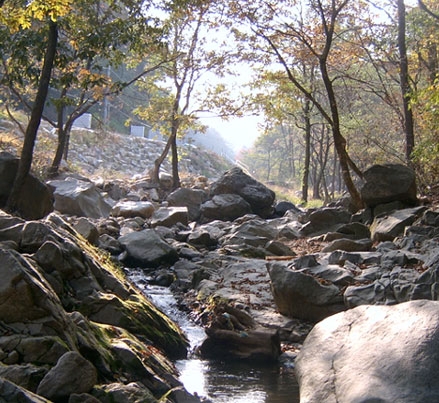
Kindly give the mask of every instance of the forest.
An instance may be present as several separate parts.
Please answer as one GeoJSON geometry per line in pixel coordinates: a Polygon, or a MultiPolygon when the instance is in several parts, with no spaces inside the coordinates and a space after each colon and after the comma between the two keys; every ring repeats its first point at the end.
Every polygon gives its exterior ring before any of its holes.
{"type": "Polygon", "coordinates": [[[128,112],[164,136],[167,141],[160,157],[155,160],[152,175],[157,181],[164,158],[172,158],[173,189],[180,186],[177,140],[192,131],[202,132],[207,129],[199,119],[207,114],[227,119],[254,114],[264,116],[262,132],[253,147],[242,151],[238,158],[257,179],[297,189],[302,202],[312,198],[330,200],[347,190],[357,208],[363,205],[357,189],[366,168],[375,163],[404,163],[416,169],[420,191],[427,193],[435,189],[439,172],[439,111],[438,52],[439,4],[433,0],[406,1],[402,0],[291,0],[268,1],[160,0],[75,1],[69,0],[34,1],[4,0],[0,2],[0,115],[17,123],[24,136],[19,168],[7,206],[13,211],[20,189],[32,165],[32,157],[40,121],[47,121],[57,131],[58,143],[46,176],[56,176],[63,158],[67,158],[70,132],[76,118],[136,88],[136,101],[128,112]],[[241,73],[242,69],[253,71],[250,77],[241,73]],[[21,113],[29,118],[23,121],[18,118],[21,113]]]}

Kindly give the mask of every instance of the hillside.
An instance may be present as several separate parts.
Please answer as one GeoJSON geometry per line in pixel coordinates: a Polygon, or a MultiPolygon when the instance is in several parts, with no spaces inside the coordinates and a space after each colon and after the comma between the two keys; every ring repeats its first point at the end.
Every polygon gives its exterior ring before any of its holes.
{"type": "MultiPolygon", "coordinates": [[[[138,175],[146,174],[152,167],[155,159],[159,156],[165,145],[164,141],[119,134],[117,133],[74,128],[72,131],[67,163],[63,163],[63,168],[75,171],[89,177],[116,178],[128,178],[138,175]]],[[[205,176],[210,179],[215,179],[223,172],[231,167],[230,160],[202,147],[191,144],[179,145],[180,158],[179,165],[182,175],[205,176]]],[[[38,137],[36,149],[34,170],[39,171],[45,166],[49,165],[54,154],[56,143],[56,133],[48,125],[42,124],[38,137]]],[[[16,153],[20,148],[22,136],[12,123],[6,120],[0,120],[0,150],[16,153]]],[[[171,172],[170,160],[165,160],[162,170],[166,172],[171,172]]]]}

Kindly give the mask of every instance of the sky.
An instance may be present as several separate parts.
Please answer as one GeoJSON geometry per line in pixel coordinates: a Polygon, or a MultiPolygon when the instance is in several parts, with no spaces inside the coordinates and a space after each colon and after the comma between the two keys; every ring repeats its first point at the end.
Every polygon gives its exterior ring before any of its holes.
{"type": "Polygon", "coordinates": [[[202,119],[203,123],[218,131],[224,139],[236,153],[243,148],[250,148],[253,144],[253,143],[259,135],[258,123],[262,122],[263,118],[255,116],[248,116],[239,118],[237,117],[233,118],[233,117],[226,121],[219,118],[208,118],[202,119]]]}

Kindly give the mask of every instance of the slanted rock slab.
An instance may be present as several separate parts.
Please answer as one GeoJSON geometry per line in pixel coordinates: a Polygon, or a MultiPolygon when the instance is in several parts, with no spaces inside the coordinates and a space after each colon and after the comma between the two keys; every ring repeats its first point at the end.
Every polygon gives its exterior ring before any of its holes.
{"type": "Polygon", "coordinates": [[[0,378],[0,396],[2,402],[9,402],[32,403],[52,403],[52,402],[25,389],[17,385],[12,382],[2,378],[0,378]]]}
{"type": "Polygon", "coordinates": [[[278,262],[266,264],[270,275],[273,297],[279,312],[287,316],[312,321],[318,321],[326,317],[345,309],[340,291],[338,287],[326,281],[327,284],[315,277],[304,272],[291,269],[284,264],[278,262]]]}
{"type": "Polygon", "coordinates": [[[439,342],[439,301],[418,300],[391,306],[361,306],[330,317],[316,325],[306,339],[296,361],[296,372],[300,388],[300,402],[305,403],[322,403],[383,402],[416,403],[433,402],[439,401],[439,351],[437,347],[439,342]]]}
{"type": "Polygon", "coordinates": [[[386,216],[376,217],[371,226],[371,236],[374,241],[392,241],[396,237],[403,234],[405,227],[410,225],[425,211],[425,207],[417,207],[409,209],[398,210],[386,216]]]}

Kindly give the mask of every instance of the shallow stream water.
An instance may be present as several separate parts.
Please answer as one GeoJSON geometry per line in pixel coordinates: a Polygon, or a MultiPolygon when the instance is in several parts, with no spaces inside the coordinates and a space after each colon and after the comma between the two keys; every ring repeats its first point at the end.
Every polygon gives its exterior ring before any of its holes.
{"type": "MultiPolygon", "coordinates": [[[[203,360],[190,353],[189,358],[177,361],[176,366],[180,374],[180,380],[189,392],[208,399],[213,403],[299,403],[299,392],[292,365],[271,365],[267,366],[242,363],[237,363],[203,360]]],[[[204,329],[193,323],[186,314],[178,309],[177,302],[169,289],[165,287],[153,286],[147,283],[148,278],[141,271],[132,271],[129,276],[152,302],[178,324],[187,336],[190,342],[191,351],[201,344],[205,337],[204,329]]]]}

